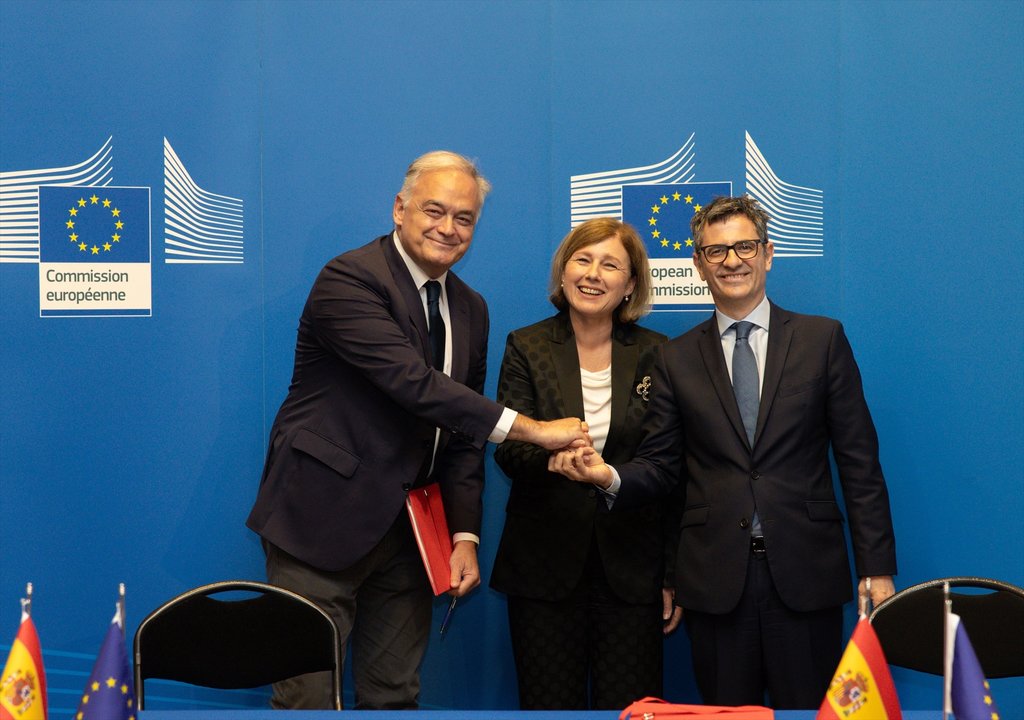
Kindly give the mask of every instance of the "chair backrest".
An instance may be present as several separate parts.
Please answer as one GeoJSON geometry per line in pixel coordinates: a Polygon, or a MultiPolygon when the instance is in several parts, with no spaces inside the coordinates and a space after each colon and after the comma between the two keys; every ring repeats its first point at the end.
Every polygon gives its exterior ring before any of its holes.
{"type": "Polygon", "coordinates": [[[1001,581],[975,577],[949,577],[921,583],[900,591],[876,607],[869,617],[889,664],[938,675],[943,675],[944,613],[943,583],[949,582],[952,611],[960,616],[986,678],[1024,676],[1024,589],[1001,581]],[[955,593],[952,588],[973,588],[987,591],[982,593],[955,593]]]}
{"type": "Polygon", "coordinates": [[[276,586],[250,581],[225,581],[194,588],[170,600],[149,614],[139,625],[134,638],[135,681],[138,709],[144,709],[144,681],[149,678],[167,679],[210,688],[254,688],[309,672],[328,671],[332,672],[335,709],[341,709],[341,664],[339,632],[331,617],[322,609],[297,593],[276,586]],[[238,599],[215,599],[212,595],[243,590],[252,595],[238,599]]]}

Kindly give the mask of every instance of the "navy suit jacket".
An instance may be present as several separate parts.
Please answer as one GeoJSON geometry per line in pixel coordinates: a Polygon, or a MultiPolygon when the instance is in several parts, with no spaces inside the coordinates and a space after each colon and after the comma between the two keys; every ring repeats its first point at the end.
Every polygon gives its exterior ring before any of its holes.
{"type": "Polygon", "coordinates": [[[877,435],[863,394],[859,370],[841,324],[833,319],[791,313],[772,304],[759,415],[753,446],[749,445],[732,389],[715,316],[663,346],[653,375],[653,393],[646,420],[651,430],[634,461],[617,467],[622,483],[615,507],[629,507],[682,484],[685,495],[676,570],[677,603],[687,609],[720,614],[734,609],[741,595],[750,558],[750,522],[756,505],[762,524],[771,574],[782,601],[794,611],[808,611],[841,605],[853,595],[842,513],[835,495],[829,459],[830,445],[838,468],[858,576],[891,575],[896,573],[895,543],[886,486],[878,459],[877,435]]]}
{"type": "MultiPolygon", "coordinates": [[[[543,600],[563,600],[578,584],[594,541],[611,589],[624,601],[634,603],[661,602],[661,588],[666,585],[666,553],[674,554],[680,514],[670,512],[670,503],[650,502],[628,511],[610,513],[604,496],[592,487],[547,471],[548,451],[526,443],[506,441],[496,449],[495,460],[512,481],[504,528],[491,579],[491,587],[509,594],[543,600]]],[[[584,416],[579,359],[569,316],[563,313],[509,334],[499,380],[498,401],[539,420],[584,416]]],[[[612,338],[612,401],[610,429],[602,455],[611,463],[631,459],[646,431],[643,419],[650,393],[655,348],[666,340],[665,336],[635,325],[616,325],[612,338]]]]}
{"type": "Polygon", "coordinates": [[[246,524],[265,539],[308,564],[328,572],[346,569],[369,552],[403,511],[408,489],[427,480],[437,426],[443,429],[432,476],[440,482],[450,531],[480,533],[484,446],[504,408],[482,396],[486,370],[488,315],[484,299],[449,271],[446,283],[452,345],[452,377],[430,368],[427,324],[420,295],[389,234],[331,260],[321,271],[309,295],[299,323],[292,383],[273,425],[258,495],[246,524]]]}

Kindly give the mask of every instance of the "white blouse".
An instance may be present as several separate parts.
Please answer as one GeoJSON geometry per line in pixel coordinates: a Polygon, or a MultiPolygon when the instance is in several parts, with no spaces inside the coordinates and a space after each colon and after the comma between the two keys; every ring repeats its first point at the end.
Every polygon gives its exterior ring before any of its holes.
{"type": "Polygon", "coordinates": [[[611,365],[604,369],[596,372],[580,369],[583,401],[585,416],[594,448],[601,454],[610,428],[612,391],[611,384],[611,365]]]}

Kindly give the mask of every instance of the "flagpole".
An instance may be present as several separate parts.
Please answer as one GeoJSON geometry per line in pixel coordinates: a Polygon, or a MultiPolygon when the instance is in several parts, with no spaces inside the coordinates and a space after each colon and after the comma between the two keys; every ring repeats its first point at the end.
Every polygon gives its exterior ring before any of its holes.
{"type": "Polygon", "coordinates": [[[119,616],[121,621],[122,636],[126,638],[126,626],[125,603],[125,585],[123,582],[119,584],[119,596],[117,604],[119,616]]]}
{"type": "Polygon", "coordinates": [[[943,636],[944,680],[942,720],[948,720],[950,709],[948,699],[950,695],[951,679],[950,674],[952,649],[948,630],[952,606],[949,582],[943,582],[943,619],[942,630],[943,636]]]}
{"type": "Polygon", "coordinates": [[[31,615],[31,607],[32,599],[33,585],[30,581],[26,586],[26,598],[21,599],[22,609],[23,613],[30,617],[31,615]]]}

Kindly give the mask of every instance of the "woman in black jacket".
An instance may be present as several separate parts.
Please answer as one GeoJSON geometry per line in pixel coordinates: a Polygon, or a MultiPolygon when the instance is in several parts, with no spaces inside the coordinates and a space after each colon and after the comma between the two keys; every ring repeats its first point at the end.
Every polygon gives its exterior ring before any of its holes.
{"type": "MultiPolygon", "coordinates": [[[[522,709],[621,709],[637,698],[662,695],[662,638],[678,624],[680,611],[672,606],[670,567],[678,532],[677,503],[657,502],[634,510],[610,512],[606,497],[592,487],[547,471],[548,451],[528,443],[504,442],[496,450],[495,459],[512,482],[505,523],[490,586],[508,595],[509,620],[522,709]]],[[[650,275],[644,246],[633,227],[611,218],[596,218],[577,226],[562,242],[553,260],[550,298],[559,314],[509,334],[499,380],[498,402],[538,420],[579,417],[587,421],[593,443],[608,463],[630,460],[644,435],[643,417],[652,388],[649,380],[657,349],[666,337],[635,324],[649,305],[650,275]]]]}

